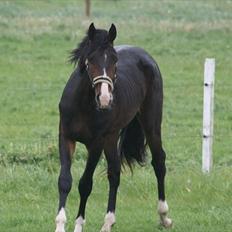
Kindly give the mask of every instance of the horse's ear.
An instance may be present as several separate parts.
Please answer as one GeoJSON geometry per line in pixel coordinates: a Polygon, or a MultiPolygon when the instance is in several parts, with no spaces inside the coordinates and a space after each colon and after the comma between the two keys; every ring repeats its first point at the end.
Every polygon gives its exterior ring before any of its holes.
{"type": "Polygon", "coordinates": [[[116,28],[114,24],[112,24],[109,30],[108,34],[108,38],[110,43],[114,43],[113,42],[115,39],[117,35],[117,31],[116,28]]]}
{"type": "Polygon", "coordinates": [[[91,23],[88,30],[88,36],[89,40],[93,40],[96,29],[94,25],[94,23],[91,23]]]}

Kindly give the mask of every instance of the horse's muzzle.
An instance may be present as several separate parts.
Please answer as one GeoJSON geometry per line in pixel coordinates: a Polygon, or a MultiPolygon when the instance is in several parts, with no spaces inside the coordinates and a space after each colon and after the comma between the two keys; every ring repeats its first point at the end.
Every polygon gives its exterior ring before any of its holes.
{"type": "Polygon", "coordinates": [[[110,95],[101,94],[97,95],[96,98],[96,102],[99,109],[107,109],[107,110],[111,109],[112,104],[113,100],[113,97],[111,93],[108,94],[110,95]]]}
{"type": "Polygon", "coordinates": [[[111,88],[108,83],[104,82],[102,84],[101,82],[99,86],[95,86],[98,88],[95,88],[96,100],[97,104],[99,109],[107,109],[111,108],[111,105],[113,100],[113,96],[111,90],[111,88]]]}

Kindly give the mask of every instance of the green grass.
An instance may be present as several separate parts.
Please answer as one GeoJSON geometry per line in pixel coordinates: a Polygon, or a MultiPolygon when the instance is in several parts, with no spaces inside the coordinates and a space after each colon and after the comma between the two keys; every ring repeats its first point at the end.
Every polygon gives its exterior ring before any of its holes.
{"type": "MultiPolygon", "coordinates": [[[[108,28],[113,21],[119,30],[116,44],[131,44],[142,47],[156,59],[163,75],[165,96],[163,126],[163,141],[167,156],[168,173],[167,178],[167,194],[172,216],[175,225],[173,231],[232,231],[231,186],[231,169],[232,105],[231,101],[232,85],[231,79],[232,41],[232,2],[211,0],[181,1],[96,0],[92,2],[92,15],[90,19],[84,17],[84,1],[43,0],[37,1],[15,1],[0,1],[0,163],[1,167],[0,182],[0,231],[53,231],[57,204],[57,179],[59,168],[57,144],[58,124],[58,103],[64,86],[73,68],[67,61],[68,53],[82,38],[90,23],[94,21],[97,27],[108,28]],[[216,57],[215,112],[214,165],[212,173],[206,176],[201,174],[201,147],[203,83],[203,65],[205,57],[216,57]]],[[[144,169],[137,168],[133,177],[127,172],[123,174],[118,201],[117,223],[113,231],[159,231],[156,212],[156,190],[153,173],[150,166],[144,169]]],[[[95,186],[88,205],[86,231],[97,231],[103,221],[107,199],[107,181],[104,173],[106,161],[102,160],[95,175],[95,186]]],[[[74,187],[69,197],[67,212],[69,220],[67,227],[72,232],[79,198],[76,186],[84,167],[86,154],[84,147],[78,144],[73,167],[74,187]]]]}
{"type": "MultiPolygon", "coordinates": [[[[174,227],[171,231],[200,231],[204,232],[211,231],[223,231],[227,232],[231,231],[231,207],[232,201],[231,196],[232,192],[231,175],[232,168],[217,169],[210,175],[203,175],[194,168],[185,169],[169,172],[167,178],[167,193],[169,201],[170,210],[170,214],[174,221],[174,227]]],[[[1,173],[0,192],[2,201],[0,210],[1,216],[1,231],[54,231],[54,216],[56,212],[57,197],[58,197],[56,186],[57,178],[57,170],[51,170],[44,167],[33,165],[13,165],[8,167],[1,173]]],[[[117,221],[114,231],[160,231],[161,229],[158,225],[158,217],[156,213],[156,192],[154,174],[151,168],[136,170],[133,177],[126,172],[122,176],[121,184],[118,196],[117,221]]],[[[100,230],[103,220],[106,208],[108,183],[104,170],[102,162],[96,171],[93,192],[90,197],[87,207],[87,221],[85,231],[94,232],[100,230]]],[[[77,184],[84,165],[84,161],[74,161],[73,168],[74,184],[67,203],[67,217],[68,215],[67,231],[73,231],[75,216],[77,212],[78,198],[77,184]]]]}

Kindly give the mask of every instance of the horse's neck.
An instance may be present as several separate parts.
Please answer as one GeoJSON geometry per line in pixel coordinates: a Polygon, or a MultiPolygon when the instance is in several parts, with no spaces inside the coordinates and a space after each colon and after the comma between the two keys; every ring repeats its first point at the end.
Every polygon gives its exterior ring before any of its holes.
{"type": "Polygon", "coordinates": [[[95,100],[95,98],[94,89],[93,89],[91,84],[87,73],[82,73],[84,74],[80,74],[79,79],[80,77],[80,81],[78,83],[76,95],[77,93],[77,95],[78,104],[82,104],[80,105],[87,107],[93,105],[93,103],[95,100]]]}

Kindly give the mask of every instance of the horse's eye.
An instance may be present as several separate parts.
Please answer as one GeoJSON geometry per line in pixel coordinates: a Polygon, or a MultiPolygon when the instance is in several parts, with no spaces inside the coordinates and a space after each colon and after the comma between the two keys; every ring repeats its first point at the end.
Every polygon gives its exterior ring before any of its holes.
{"type": "Polygon", "coordinates": [[[88,60],[89,60],[90,63],[94,63],[94,57],[93,56],[89,56],[88,60]]]}

